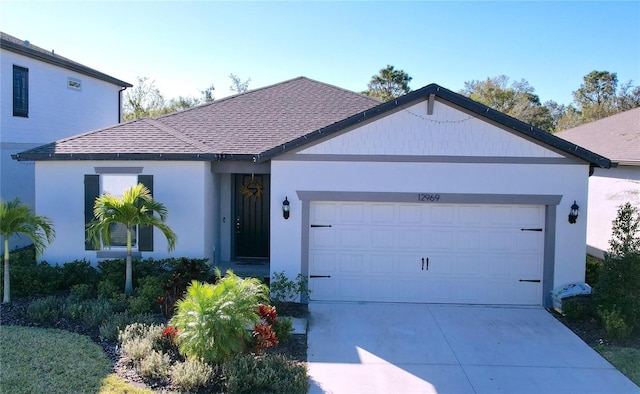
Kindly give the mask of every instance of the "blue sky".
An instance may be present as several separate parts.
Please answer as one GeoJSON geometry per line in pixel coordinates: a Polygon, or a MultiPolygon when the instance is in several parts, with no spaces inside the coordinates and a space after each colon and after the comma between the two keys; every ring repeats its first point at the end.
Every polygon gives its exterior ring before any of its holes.
{"type": "Polygon", "coordinates": [[[572,102],[571,92],[580,86],[583,76],[593,70],[617,72],[620,83],[630,80],[640,86],[640,1],[609,2],[583,1],[487,2],[437,1],[389,2],[382,1],[320,2],[231,2],[201,1],[39,2],[3,0],[0,4],[0,30],[134,84],[137,76],[146,76],[154,80],[166,98],[189,95],[200,96],[199,92],[214,83],[216,99],[229,95],[230,72],[250,81],[250,89],[265,86],[302,75],[355,91],[363,91],[371,77],[389,63],[413,76],[412,89],[435,82],[456,92],[463,88],[464,82],[505,74],[513,80],[526,79],[543,101],[552,100],[565,104],[572,102]]]}

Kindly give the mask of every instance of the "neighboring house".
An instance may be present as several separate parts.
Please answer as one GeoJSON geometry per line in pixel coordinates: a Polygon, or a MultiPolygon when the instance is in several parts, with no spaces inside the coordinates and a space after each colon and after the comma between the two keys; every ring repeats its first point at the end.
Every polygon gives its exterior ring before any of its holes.
{"type": "MultiPolygon", "coordinates": [[[[269,261],[271,273],[283,271],[291,279],[300,273],[309,278],[312,300],[387,301],[534,305],[549,304],[549,293],[554,287],[584,280],[585,266],[586,212],[582,211],[574,225],[567,220],[572,204],[586,205],[590,167],[609,168],[609,160],[434,84],[386,103],[302,77],[154,119],[142,119],[68,138],[14,155],[15,160],[36,162],[37,210],[55,221],[59,236],[47,249],[43,258],[52,263],[84,258],[93,262],[102,258],[123,256],[123,247],[94,251],[85,241],[85,223],[91,219],[94,198],[107,190],[116,194],[139,181],[151,187],[154,196],[169,208],[168,223],[178,235],[177,249],[170,255],[208,258],[216,264],[232,261],[269,261]]],[[[160,258],[168,256],[165,238],[140,230],[135,247],[139,256],[160,258]]]]}
{"type": "MultiPolygon", "coordinates": [[[[4,33],[0,33],[0,168],[0,197],[6,201],[19,197],[23,203],[35,206],[35,176],[33,163],[12,161],[10,155],[68,136],[118,123],[121,118],[121,91],[132,85],[75,62],[4,33]]],[[[20,245],[30,242],[26,239],[17,240],[20,245]]]]}
{"type": "Polygon", "coordinates": [[[589,254],[601,258],[608,249],[612,233],[612,222],[616,219],[618,206],[628,202],[640,207],[640,108],[636,108],[609,117],[557,133],[556,135],[571,142],[611,159],[618,166],[609,170],[603,170],[597,167],[589,180],[589,189],[587,235],[587,250],[589,254]]]}

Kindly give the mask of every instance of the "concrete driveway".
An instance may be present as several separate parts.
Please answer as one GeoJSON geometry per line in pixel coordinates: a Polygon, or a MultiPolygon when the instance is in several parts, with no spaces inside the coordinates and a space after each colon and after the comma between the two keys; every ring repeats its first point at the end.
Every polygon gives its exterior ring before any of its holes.
{"type": "Polygon", "coordinates": [[[468,306],[419,304],[335,303],[313,302],[309,305],[310,313],[308,336],[308,361],[312,387],[309,393],[456,393],[640,393],[640,389],[542,308],[468,306]]]}

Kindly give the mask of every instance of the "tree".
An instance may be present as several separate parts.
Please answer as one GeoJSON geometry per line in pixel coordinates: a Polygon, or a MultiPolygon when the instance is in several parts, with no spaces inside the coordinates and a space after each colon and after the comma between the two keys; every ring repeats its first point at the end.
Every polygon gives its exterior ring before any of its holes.
{"type": "Polygon", "coordinates": [[[162,112],[170,113],[187,109],[200,105],[202,102],[201,100],[194,97],[189,96],[183,97],[185,96],[180,96],[176,99],[171,99],[167,104],[166,108],[162,112]]]}
{"type": "Polygon", "coordinates": [[[612,222],[612,237],[609,243],[610,247],[609,251],[611,255],[618,257],[623,257],[631,253],[640,254],[640,210],[629,202],[618,206],[616,219],[612,222]]]}
{"type": "Polygon", "coordinates": [[[542,105],[539,98],[535,93],[535,89],[525,80],[515,81],[510,84],[508,76],[502,75],[492,78],[487,78],[485,81],[475,80],[465,82],[465,86],[460,93],[491,108],[506,114],[527,123],[544,130],[551,131],[554,126],[554,120],[551,111],[554,104],[542,105]]]}
{"type": "Polygon", "coordinates": [[[168,113],[166,104],[163,96],[155,85],[155,81],[149,81],[149,77],[137,77],[138,82],[136,86],[129,90],[125,91],[124,100],[124,111],[123,120],[127,121],[144,117],[153,117],[168,113]]]}
{"type": "Polygon", "coordinates": [[[96,248],[101,248],[103,244],[107,247],[111,245],[112,224],[118,223],[125,226],[127,236],[126,249],[125,295],[129,296],[133,293],[131,251],[132,247],[132,233],[136,226],[152,226],[161,230],[168,242],[168,251],[172,251],[175,247],[177,236],[165,222],[167,217],[167,208],[161,203],[153,200],[151,193],[144,185],[138,184],[125,191],[121,199],[106,192],[97,198],[94,205],[94,215],[96,219],[87,225],[88,237],[93,243],[96,248]]]}
{"type": "Polygon", "coordinates": [[[387,67],[380,70],[378,74],[373,75],[368,85],[368,90],[363,92],[363,94],[376,98],[382,101],[388,101],[408,93],[411,91],[408,83],[413,79],[407,73],[402,70],[397,70],[391,65],[387,65],[387,67]]]}
{"type": "Polygon", "coordinates": [[[215,99],[213,95],[213,91],[216,89],[212,83],[209,87],[201,91],[203,98],[204,103],[209,103],[214,101],[215,99]]]}
{"type": "Polygon", "coordinates": [[[37,255],[41,253],[45,247],[45,243],[51,243],[55,237],[55,232],[52,222],[48,217],[35,214],[30,206],[21,203],[17,197],[14,201],[7,202],[0,200],[0,235],[4,240],[4,290],[3,303],[10,303],[10,297],[9,254],[9,237],[16,235],[25,235],[32,241],[37,255]]]}
{"type": "Polygon", "coordinates": [[[561,130],[610,116],[620,112],[635,108],[640,106],[640,86],[633,86],[632,80],[622,84],[618,90],[618,79],[616,73],[605,71],[598,71],[594,70],[583,77],[583,82],[577,90],[573,92],[574,103],[566,108],[565,112],[558,122],[556,130],[561,130]]]}
{"type": "Polygon", "coordinates": [[[232,81],[232,85],[230,86],[230,90],[235,92],[238,93],[243,93],[247,91],[248,90],[248,86],[251,80],[250,78],[243,82],[241,80],[239,77],[232,73],[228,76],[232,81]]]}

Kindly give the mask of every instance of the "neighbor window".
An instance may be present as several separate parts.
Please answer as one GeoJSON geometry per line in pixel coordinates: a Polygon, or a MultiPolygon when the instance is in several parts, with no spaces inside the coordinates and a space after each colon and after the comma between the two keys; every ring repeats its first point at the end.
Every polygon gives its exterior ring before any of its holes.
{"type": "Polygon", "coordinates": [[[28,117],[28,109],[29,104],[28,95],[29,86],[28,69],[26,68],[14,65],[13,68],[13,116],[28,117]]]}
{"type": "MultiPolygon", "coordinates": [[[[101,193],[108,193],[118,198],[122,198],[125,191],[138,183],[137,175],[106,174],[101,175],[101,193]]],[[[123,224],[117,223],[113,223],[111,226],[111,247],[126,247],[127,235],[126,228],[123,224]]],[[[134,228],[132,232],[132,248],[136,250],[137,244],[137,228],[134,228]]]]}
{"type": "Polygon", "coordinates": [[[81,80],[76,78],[68,77],[67,80],[67,85],[69,89],[77,90],[81,90],[81,80]]]}

